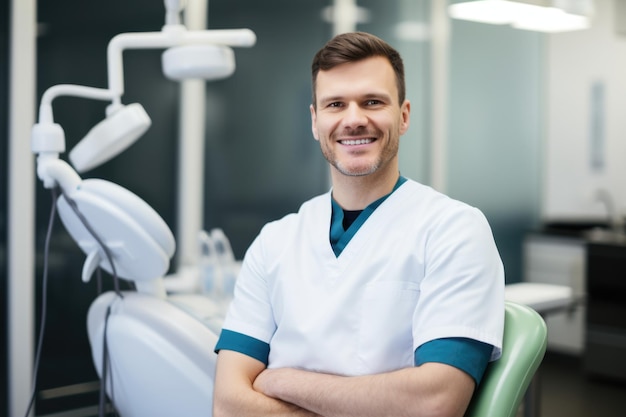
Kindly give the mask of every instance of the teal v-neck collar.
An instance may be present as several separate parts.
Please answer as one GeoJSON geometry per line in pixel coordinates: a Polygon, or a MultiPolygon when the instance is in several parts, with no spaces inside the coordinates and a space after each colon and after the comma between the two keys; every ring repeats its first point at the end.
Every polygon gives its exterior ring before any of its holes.
{"type": "Polygon", "coordinates": [[[332,210],[330,230],[330,243],[337,258],[360,228],[375,210],[379,206],[395,191],[406,181],[406,177],[400,176],[393,189],[390,193],[373,202],[365,208],[345,231],[343,227],[344,211],[335,200],[331,197],[332,210]]]}

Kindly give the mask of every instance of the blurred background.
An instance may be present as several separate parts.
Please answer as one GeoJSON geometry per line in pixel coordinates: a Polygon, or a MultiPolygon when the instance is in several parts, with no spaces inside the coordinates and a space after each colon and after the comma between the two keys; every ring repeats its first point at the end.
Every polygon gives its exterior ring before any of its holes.
{"type": "MultiPolygon", "coordinates": [[[[565,33],[546,33],[448,18],[446,0],[357,0],[365,15],[352,21],[354,29],[370,32],[387,40],[404,55],[408,97],[412,103],[412,125],[401,141],[401,173],[481,209],[489,220],[505,266],[507,284],[529,280],[528,249],[532,239],[557,239],[556,247],[574,248],[575,275],[584,273],[586,243],[578,231],[607,226],[622,218],[626,202],[626,118],[621,114],[626,104],[626,17],[620,0],[595,0],[591,28],[565,33]]],[[[310,130],[310,62],[315,52],[333,35],[334,23],[324,18],[323,10],[333,5],[331,0],[210,0],[208,12],[208,28],[251,28],[258,36],[255,47],[235,49],[237,69],[231,78],[206,83],[206,119],[203,228],[222,228],[230,240],[236,257],[240,259],[264,223],[296,210],[305,199],[329,190],[328,169],[310,130]]],[[[38,0],[36,6],[35,104],[47,88],[63,82],[103,88],[107,85],[106,47],[111,38],[120,32],[159,31],[165,20],[162,0],[112,0],[104,2],[38,0]]],[[[124,53],[125,103],[141,102],[152,119],[152,126],[140,140],[116,158],[82,176],[112,180],[144,198],[175,231],[178,223],[177,191],[180,85],[163,77],[160,50],[138,50],[124,53]]],[[[97,294],[96,283],[83,284],[79,278],[84,256],[65,230],[57,223],[51,245],[47,330],[39,377],[38,415],[53,415],[95,403],[89,383],[96,381],[85,329],[86,310],[97,294]],[[62,387],[76,387],[77,395],[58,395],[62,387]]],[[[33,161],[11,159],[10,93],[14,88],[11,67],[12,42],[14,2],[0,0],[0,305],[7,306],[9,294],[9,228],[20,228],[9,216],[9,184],[16,167],[33,161]]],[[[64,126],[68,150],[102,117],[106,103],[63,97],[54,103],[55,121],[64,126]]],[[[23,193],[34,191],[34,276],[22,276],[23,280],[35,279],[35,318],[39,330],[43,243],[50,209],[51,195],[33,178],[27,178],[23,193]]],[[[0,309],[0,416],[8,412],[9,312],[0,309]]],[[[553,342],[554,350],[579,358],[584,354],[584,315],[564,333],[578,332],[574,342],[553,342]]],[[[36,107],[18,110],[35,114],[36,107]]]]}

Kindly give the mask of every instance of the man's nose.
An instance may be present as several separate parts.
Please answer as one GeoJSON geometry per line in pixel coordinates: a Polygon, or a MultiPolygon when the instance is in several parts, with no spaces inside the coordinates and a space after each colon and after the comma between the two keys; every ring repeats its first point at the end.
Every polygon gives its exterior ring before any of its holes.
{"type": "Polygon", "coordinates": [[[343,123],[345,127],[350,128],[355,128],[366,125],[368,121],[366,114],[363,108],[356,103],[351,102],[353,103],[349,103],[344,114],[343,123]]]}

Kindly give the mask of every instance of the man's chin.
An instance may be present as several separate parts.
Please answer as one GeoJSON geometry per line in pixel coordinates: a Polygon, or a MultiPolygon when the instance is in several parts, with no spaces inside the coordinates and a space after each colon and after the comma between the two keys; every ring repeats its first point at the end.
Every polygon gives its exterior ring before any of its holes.
{"type": "Polygon", "coordinates": [[[357,177],[361,177],[369,175],[375,172],[378,168],[377,166],[355,167],[348,167],[336,166],[336,167],[340,173],[346,176],[357,177]]]}

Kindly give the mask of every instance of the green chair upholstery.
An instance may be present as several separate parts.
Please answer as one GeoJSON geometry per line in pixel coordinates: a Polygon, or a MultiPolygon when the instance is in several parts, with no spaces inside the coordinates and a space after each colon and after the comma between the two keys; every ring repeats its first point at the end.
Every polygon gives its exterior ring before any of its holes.
{"type": "Polygon", "coordinates": [[[473,397],[464,417],[515,417],[529,385],[545,354],[547,343],[547,327],[542,317],[534,310],[526,306],[507,301],[505,305],[505,320],[502,355],[500,359],[489,364],[483,379],[473,397]]]}

